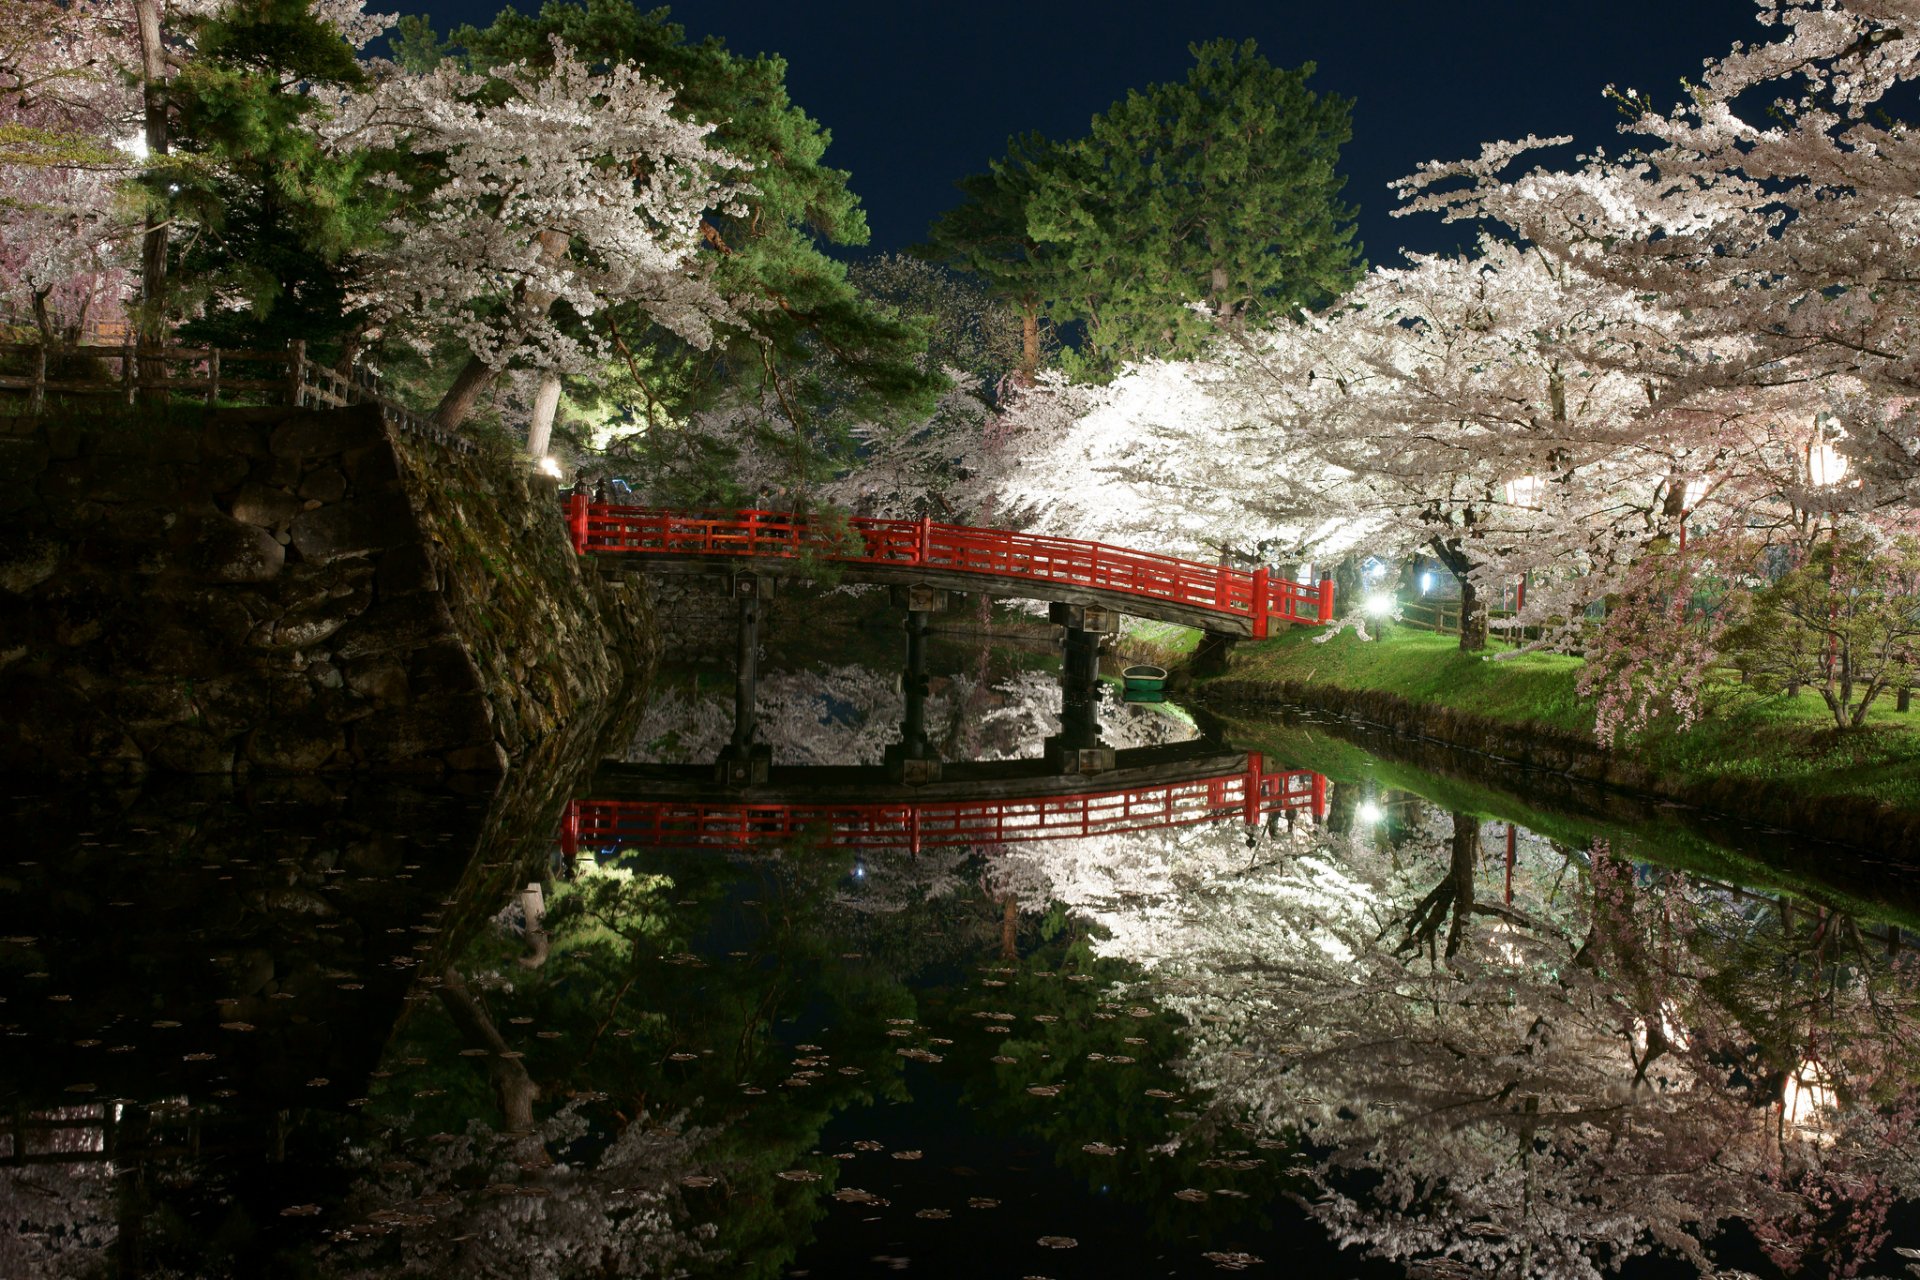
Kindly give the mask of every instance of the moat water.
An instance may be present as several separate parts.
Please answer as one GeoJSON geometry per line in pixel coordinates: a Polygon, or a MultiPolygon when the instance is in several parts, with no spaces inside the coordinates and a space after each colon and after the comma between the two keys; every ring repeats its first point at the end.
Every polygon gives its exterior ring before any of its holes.
{"type": "MultiPolygon", "coordinates": [[[[1110,690],[1098,708],[1101,737],[1129,761],[1191,743],[1325,779],[1317,801],[1056,839],[854,846],[829,816],[779,839],[559,846],[560,814],[516,830],[486,793],[375,783],[158,784],[48,793],[6,783],[9,835],[0,858],[0,1277],[1203,1276],[1904,1275],[1920,1247],[1920,885],[1870,851],[1825,847],[1721,817],[1635,803],[1367,738],[1301,714],[1221,721],[1171,705],[1123,705],[1110,690]]],[[[810,771],[882,765],[907,701],[884,642],[813,637],[764,661],[757,723],[791,810],[810,771]]],[[[1044,654],[935,639],[922,714],[931,752],[949,763],[1037,760],[1061,729],[1059,692],[1044,654]]],[[[666,672],[630,758],[698,771],[732,732],[731,677],[710,663],[666,672]]],[[[586,799],[601,785],[586,761],[571,791],[586,799]]],[[[1046,802],[1104,790],[1097,775],[1046,802]]]]}

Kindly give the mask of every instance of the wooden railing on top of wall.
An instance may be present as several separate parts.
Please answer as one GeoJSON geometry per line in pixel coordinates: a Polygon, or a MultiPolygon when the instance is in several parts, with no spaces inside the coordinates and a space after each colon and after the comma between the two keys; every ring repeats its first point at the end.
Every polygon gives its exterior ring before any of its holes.
{"type": "Polygon", "coordinates": [[[43,411],[48,396],[112,396],[132,405],[144,392],[199,399],[207,403],[260,403],[334,407],[375,404],[398,428],[462,453],[473,452],[472,442],[436,425],[430,419],[385,397],[373,375],[361,369],[345,374],[306,358],[305,343],[296,341],[280,351],[165,345],[142,349],[131,345],[84,344],[52,349],[40,343],[0,343],[0,360],[12,357],[29,366],[25,374],[0,373],[0,393],[26,393],[30,413],[43,411]],[[93,367],[83,376],[53,377],[53,359],[90,361],[93,367]]]}

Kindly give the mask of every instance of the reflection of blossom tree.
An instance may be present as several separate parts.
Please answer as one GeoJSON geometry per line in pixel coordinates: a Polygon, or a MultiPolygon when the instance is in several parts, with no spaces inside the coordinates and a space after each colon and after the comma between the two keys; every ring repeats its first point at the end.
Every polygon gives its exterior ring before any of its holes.
{"type": "Polygon", "coordinates": [[[6,1133],[6,1157],[40,1156],[41,1161],[0,1171],[0,1275],[22,1279],[79,1275],[101,1262],[118,1234],[117,1196],[111,1167],[97,1158],[85,1159],[99,1149],[99,1129],[53,1129],[36,1142],[29,1142],[25,1125],[37,1120],[65,1121],[98,1115],[98,1108],[59,1108],[25,1117],[16,1116],[16,1126],[6,1133]],[[46,1157],[72,1151],[78,1158],[70,1163],[46,1157]]]}
{"type": "MultiPolygon", "coordinates": [[[[762,674],[755,694],[758,738],[772,747],[776,763],[787,765],[878,765],[888,744],[898,740],[905,704],[896,673],[846,665],[762,674]]],[[[971,674],[934,678],[926,710],[928,725],[946,727],[935,735],[942,754],[949,759],[998,760],[1037,756],[1044,738],[1060,730],[1060,689],[1057,677],[1047,671],[1027,671],[985,680],[971,674]]],[[[669,763],[699,763],[713,760],[732,734],[732,690],[724,684],[710,691],[662,690],[650,702],[635,734],[632,758],[669,763]]],[[[1150,706],[1114,704],[1102,707],[1103,740],[1118,747],[1150,745],[1194,737],[1194,727],[1150,706]]]]}
{"type": "Polygon", "coordinates": [[[1727,940],[1752,936],[1723,891],[1674,873],[1645,872],[1598,849],[1588,858],[1530,838],[1518,842],[1512,903],[1482,887],[1479,822],[1428,810],[1399,843],[1301,828],[1264,856],[1233,826],[1135,836],[1095,873],[1085,850],[1034,850],[1067,900],[1087,911],[1112,935],[1101,950],[1143,965],[1191,1027],[1183,1075],[1215,1096],[1213,1112],[1245,1116],[1304,1145],[1317,1195],[1311,1209],[1338,1239],[1400,1262],[1473,1274],[1596,1276],[1634,1255],[1659,1249],[1716,1274],[1708,1247],[1725,1221],[1747,1219],[1783,1264],[1824,1260],[1841,1269],[1874,1251],[1887,1201],[1920,1194],[1913,1147],[1914,981],[1854,954],[1843,982],[1830,962],[1820,982],[1806,976],[1808,938],[1768,965],[1723,951],[1727,940]],[[1820,1045],[1842,1105],[1829,1141],[1798,1132],[1767,1106],[1809,1042],[1820,1045]],[[1789,1034],[1776,1025],[1787,1011],[1801,1020],[1789,1034]]]}
{"type": "Polygon", "coordinates": [[[676,1116],[663,1121],[641,1114],[605,1144],[586,1142],[592,1128],[577,1100],[548,1116],[531,1134],[502,1133],[477,1120],[462,1134],[368,1146],[356,1151],[366,1171],[342,1207],[345,1220],[355,1224],[335,1234],[335,1274],[345,1280],[379,1277],[444,1277],[552,1280],[574,1276],[671,1274],[683,1266],[715,1259],[709,1244],[716,1228],[689,1224],[681,1186],[702,1169],[702,1148],[711,1136],[676,1116]],[[567,1156],[528,1169],[529,1146],[548,1151],[590,1150],[591,1155],[567,1156]]]}

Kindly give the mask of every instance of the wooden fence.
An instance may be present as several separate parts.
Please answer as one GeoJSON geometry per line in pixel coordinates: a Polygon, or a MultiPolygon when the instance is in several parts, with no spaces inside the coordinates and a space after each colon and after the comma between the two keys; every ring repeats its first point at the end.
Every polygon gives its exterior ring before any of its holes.
{"type": "Polygon", "coordinates": [[[472,442],[436,425],[430,419],[387,398],[370,371],[341,372],[307,359],[304,342],[296,341],[279,351],[164,345],[142,349],[131,345],[82,344],[51,349],[40,343],[0,343],[0,366],[25,365],[27,373],[0,373],[0,394],[24,395],[29,413],[43,413],[49,396],[110,398],[129,404],[148,398],[221,404],[279,404],[330,407],[375,404],[399,428],[459,452],[473,452],[472,442]],[[71,362],[77,372],[57,377],[58,365],[71,362]]]}

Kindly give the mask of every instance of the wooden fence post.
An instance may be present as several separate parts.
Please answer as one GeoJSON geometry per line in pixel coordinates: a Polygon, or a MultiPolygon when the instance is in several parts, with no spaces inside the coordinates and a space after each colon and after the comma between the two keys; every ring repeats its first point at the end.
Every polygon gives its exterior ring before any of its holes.
{"type": "Polygon", "coordinates": [[[1269,623],[1268,618],[1271,586],[1268,566],[1260,565],[1253,573],[1251,606],[1253,634],[1255,639],[1266,638],[1269,634],[1269,623]]]}
{"type": "Polygon", "coordinates": [[[288,342],[288,384],[289,396],[288,403],[295,407],[301,407],[304,399],[303,390],[305,378],[306,345],[304,340],[295,338],[288,342]]]}
{"type": "Polygon", "coordinates": [[[1315,771],[1311,777],[1311,809],[1314,819],[1324,822],[1328,815],[1327,777],[1315,771]]]}
{"type": "Polygon", "coordinates": [[[29,400],[29,412],[37,414],[44,411],[47,376],[47,344],[43,341],[35,349],[34,383],[29,400]]]}
{"type": "Polygon", "coordinates": [[[932,523],[930,515],[923,515],[920,521],[917,533],[916,556],[916,563],[923,564],[927,563],[930,558],[932,534],[932,523]]]}
{"type": "Polygon", "coordinates": [[[208,387],[206,401],[210,406],[216,404],[219,396],[221,376],[221,353],[219,348],[210,348],[208,367],[208,387]]]}
{"type": "Polygon", "coordinates": [[[1244,781],[1245,793],[1243,797],[1243,823],[1249,827],[1257,827],[1260,816],[1260,793],[1263,768],[1263,758],[1260,752],[1248,752],[1248,766],[1244,781]]]}

